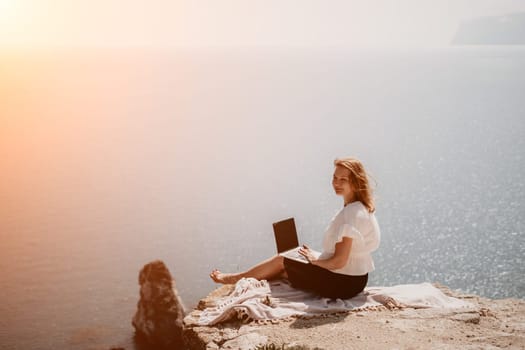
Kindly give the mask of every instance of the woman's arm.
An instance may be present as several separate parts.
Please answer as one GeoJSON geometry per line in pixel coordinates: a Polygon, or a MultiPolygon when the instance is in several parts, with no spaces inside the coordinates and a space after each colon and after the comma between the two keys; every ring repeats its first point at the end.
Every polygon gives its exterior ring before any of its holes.
{"type": "Polygon", "coordinates": [[[352,245],[352,238],[347,237],[343,237],[342,241],[337,243],[335,247],[335,251],[334,255],[330,258],[321,260],[314,257],[310,250],[307,246],[303,246],[299,251],[299,253],[306,257],[311,264],[330,270],[335,270],[344,267],[348,260],[350,253],[352,245]]]}

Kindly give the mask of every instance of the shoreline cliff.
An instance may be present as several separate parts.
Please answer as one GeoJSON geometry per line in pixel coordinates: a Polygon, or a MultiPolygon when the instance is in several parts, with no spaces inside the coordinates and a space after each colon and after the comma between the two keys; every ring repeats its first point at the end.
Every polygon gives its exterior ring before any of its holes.
{"type": "MultiPolygon", "coordinates": [[[[265,324],[231,322],[209,327],[185,327],[183,331],[183,339],[190,349],[338,349],[421,349],[428,348],[451,349],[463,348],[472,349],[525,349],[525,301],[520,299],[498,299],[494,300],[470,294],[464,294],[437,283],[432,284],[448,295],[471,302],[476,306],[477,312],[465,312],[443,309],[410,309],[390,310],[386,308],[375,310],[350,312],[306,319],[301,318],[265,324]]],[[[199,302],[198,310],[214,304],[221,297],[228,294],[230,286],[221,286],[199,302]]]]}
{"type": "MultiPolygon", "coordinates": [[[[294,318],[261,324],[256,322],[247,323],[237,320],[224,322],[214,326],[193,326],[181,321],[182,307],[172,278],[162,262],[158,261],[146,265],[141,271],[139,278],[141,289],[137,312],[132,321],[137,333],[149,339],[150,343],[166,349],[240,349],[289,349],[302,350],[325,349],[421,349],[429,348],[450,349],[464,348],[469,349],[525,349],[525,299],[490,299],[450,289],[437,283],[432,283],[446,295],[467,301],[474,305],[474,309],[466,310],[431,308],[409,308],[391,309],[382,307],[371,310],[359,310],[308,318],[294,318]]],[[[214,290],[189,313],[194,315],[215,304],[232,291],[233,285],[224,285],[214,290]]]]}

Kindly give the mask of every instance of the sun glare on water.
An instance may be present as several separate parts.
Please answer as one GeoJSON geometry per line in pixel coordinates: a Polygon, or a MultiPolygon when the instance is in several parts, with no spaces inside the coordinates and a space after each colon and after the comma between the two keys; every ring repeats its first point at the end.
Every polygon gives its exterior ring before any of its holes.
{"type": "Polygon", "coordinates": [[[17,0],[0,0],[0,49],[3,43],[11,41],[13,33],[17,31],[17,24],[20,25],[20,24],[16,22],[20,20],[19,12],[19,6],[17,0]]]}
{"type": "Polygon", "coordinates": [[[16,0],[0,0],[0,26],[3,26],[4,23],[13,20],[15,16],[16,11],[16,0]]]}
{"type": "Polygon", "coordinates": [[[35,12],[39,10],[36,6],[39,3],[33,3],[28,1],[16,0],[0,0],[0,50],[4,49],[6,45],[8,46],[21,43],[26,39],[36,34],[34,26],[37,22],[34,16],[35,12]]]}

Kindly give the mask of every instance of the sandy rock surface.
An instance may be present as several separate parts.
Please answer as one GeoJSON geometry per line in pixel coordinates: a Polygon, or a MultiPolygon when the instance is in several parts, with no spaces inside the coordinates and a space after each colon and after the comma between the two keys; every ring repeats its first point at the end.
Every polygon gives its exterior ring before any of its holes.
{"type": "MultiPolygon", "coordinates": [[[[510,299],[492,300],[473,295],[462,294],[438,284],[433,284],[447,294],[473,303],[478,308],[476,312],[457,312],[441,309],[414,309],[390,310],[386,308],[377,310],[352,312],[308,319],[301,318],[265,324],[232,322],[212,327],[186,327],[182,333],[190,349],[254,349],[258,345],[266,344],[285,345],[290,348],[317,349],[495,349],[525,349],[525,301],[520,299],[510,299]]],[[[200,302],[198,308],[202,309],[213,304],[216,299],[229,293],[231,286],[222,286],[200,302]]]]}

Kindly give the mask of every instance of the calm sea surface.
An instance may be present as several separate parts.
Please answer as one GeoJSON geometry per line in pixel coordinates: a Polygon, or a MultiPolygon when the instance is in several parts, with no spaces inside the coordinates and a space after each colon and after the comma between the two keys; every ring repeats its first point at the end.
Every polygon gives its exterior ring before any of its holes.
{"type": "Polygon", "coordinates": [[[295,216],[301,240],[320,250],[323,230],[343,204],[330,188],[333,158],[350,154],[360,157],[376,181],[377,215],[382,231],[381,247],[374,254],[376,270],[370,274],[369,285],[389,285],[429,281],[492,298],[525,297],[525,49],[521,47],[455,48],[414,51],[279,50],[275,49],[150,51],[129,50],[4,54],[0,55],[0,349],[107,349],[112,346],[143,349],[134,343],[131,322],[139,296],[138,273],[143,264],[158,258],[166,263],[188,308],[215,287],[207,276],[212,267],[235,272],[275,253],[271,222],[295,216]]]}

